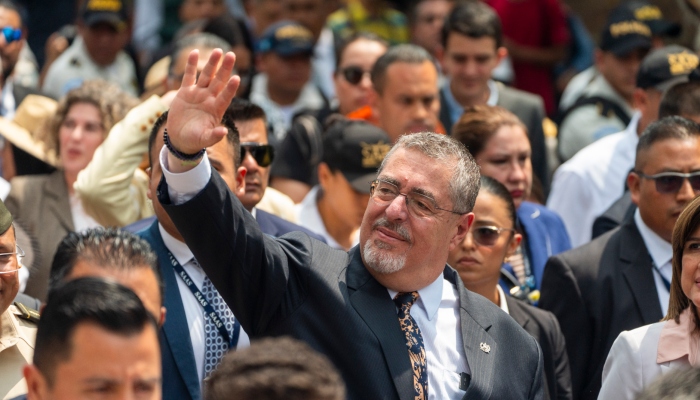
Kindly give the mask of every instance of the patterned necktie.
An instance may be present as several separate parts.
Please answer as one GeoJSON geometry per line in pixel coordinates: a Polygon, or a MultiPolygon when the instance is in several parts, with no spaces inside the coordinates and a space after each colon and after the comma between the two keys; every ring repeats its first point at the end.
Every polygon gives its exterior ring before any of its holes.
{"type": "MultiPolygon", "coordinates": [[[[204,374],[205,378],[209,376],[216,368],[230,346],[222,336],[212,318],[205,313],[205,351],[204,374]]],[[[233,314],[208,277],[205,277],[201,290],[202,294],[211,305],[223,322],[229,335],[232,335],[234,327],[235,319],[233,314]]]]}
{"type": "Polygon", "coordinates": [[[428,380],[426,354],[422,336],[419,328],[416,322],[410,314],[410,309],[419,296],[418,292],[411,292],[407,293],[399,293],[395,296],[394,301],[398,309],[398,317],[401,328],[405,335],[410,360],[411,360],[414,379],[414,394],[416,400],[424,400],[428,398],[428,380]]]}

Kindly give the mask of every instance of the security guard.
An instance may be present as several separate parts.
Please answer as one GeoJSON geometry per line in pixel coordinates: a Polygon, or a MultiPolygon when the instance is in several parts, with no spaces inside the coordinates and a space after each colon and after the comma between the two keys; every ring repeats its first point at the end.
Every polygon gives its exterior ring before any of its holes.
{"type": "Polygon", "coordinates": [[[36,310],[30,309],[22,303],[14,301],[20,287],[18,270],[22,267],[21,260],[24,252],[16,243],[12,217],[2,201],[0,201],[0,254],[0,398],[9,399],[27,392],[27,388],[22,372],[23,366],[32,361],[39,315],[36,310]]]}
{"type": "Polygon", "coordinates": [[[635,87],[635,78],[642,60],[649,50],[652,43],[651,30],[647,25],[636,19],[631,11],[621,8],[612,11],[601,37],[601,41],[595,55],[598,73],[592,81],[587,85],[579,99],[559,117],[559,155],[562,161],[566,161],[582,148],[603,137],[623,130],[629,123],[633,114],[632,97],[635,87]]]}

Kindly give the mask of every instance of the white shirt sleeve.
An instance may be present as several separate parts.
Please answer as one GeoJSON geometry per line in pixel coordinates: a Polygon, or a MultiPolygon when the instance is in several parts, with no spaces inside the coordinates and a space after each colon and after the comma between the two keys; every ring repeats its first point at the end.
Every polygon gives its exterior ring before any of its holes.
{"type": "Polygon", "coordinates": [[[593,223],[597,215],[591,215],[591,211],[594,207],[593,203],[594,201],[587,183],[580,175],[572,171],[560,168],[556,171],[552,182],[550,195],[547,200],[547,208],[555,212],[562,218],[571,242],[572,248],[583,245],[591,240],[593,223]]]}
{"type": "Polygon", "coordinates": [[[160,162],[163,173],[168,186],[168,193],[173,204],[177,205],[185,203],[191,199],[201,191],[202,191],[211,178],[211,169],[206,152],[202,160],[197,166],[190,170],[182,173],[174,173],[169,171],[168,166],[168,150],[164,145],[160,153],[160,162]]]}
{"type": "Polygon", "coordinates": [[[639,343],[634,338],[633,332],[623,331],[615,341],[609,353],[605,363],[602,375],[602,385],[599,393],[598,400],[605,400],[609,399],[622,400],[634,400],[639,393],[644,389],[643,384],[642,372],[643,366],[640,357],[639,343]]]}

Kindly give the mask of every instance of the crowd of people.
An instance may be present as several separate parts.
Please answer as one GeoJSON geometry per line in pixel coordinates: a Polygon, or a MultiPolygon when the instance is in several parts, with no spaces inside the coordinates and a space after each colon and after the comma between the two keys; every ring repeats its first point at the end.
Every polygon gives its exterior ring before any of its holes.
{"type": "Polygon", "coordinates": [[[363,399],[677,399],[698,397],[700,385],[700,151],[700,56],[677,42],[682,26],[665,18],[656,4],[643,0],[615,1],[595,42],[580,18],[560,0],[58,0],[51,6],[23,0],[0,0],[0,398],[5,399],[363,399]]]}

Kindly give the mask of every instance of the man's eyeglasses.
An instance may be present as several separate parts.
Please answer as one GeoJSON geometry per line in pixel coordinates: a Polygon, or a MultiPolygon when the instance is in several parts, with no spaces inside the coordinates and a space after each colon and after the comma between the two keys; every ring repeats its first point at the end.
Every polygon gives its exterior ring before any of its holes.
{"type": "Polygon", "coordinates": [[[8,44],[21,39],[22,33],[21,29],[18,28],[16,29],[12,27],[7,26],[2,28],[2,32],[4,36],[5,40],[8,44]]]}
{"type": "Polygon", "coordinates": [[[694,191],[700,191],[700,171],[690,173],[666,172],[653,175],[647,175],[641,172],[635,171],[637,175],[645,179],[655,180],[656,190],[660,193],[675,193],[679,191],[686,178],[689,181],[691,186],[694,191]]]}
{"type": "Polygon", "coordinates": [[[25,252],[21,249],[19,245],[15,245],[16,251],[9,253],[0,253],[0,274],[7,274],[15,272],[19,270],[22,266],[21,262],[21,258],[25,256],[25,252]]]}
{"type": "Polygon", "coordinates": [[[266,167],[270,166],[274,159],[274,150],[273,146],[269,145],[261,144],[253,142],[245,142],[240,144],[241,150],[241,159],[245,158],[246,152],[250,153],[260,167],[266,167]]]}
{"type": "Polygon", "coordinates": [[[358,85],[361,81],[365,74],[370,74],[370,72],[364,70],[358,66],[349,66],[344,68],[340,71],[346,81],[353,85],[358,85]]]}
{"type": "Polygon", "coordinates": [[[419,193],[413,192],[406,194],[400,192],[398,187],[392,183],[382,180],[376,180],[371,182],[370,191],[370,195],[375,202],[383,206],[387,206],[392,202],[400,195],[405,197],[407,208],[410,214],[416,217],[432,217],[440,210],[460,215],[464,213],[438,207],[434,199],[425,195],[419,193]]]}
{"type": "Polygon", "coordinates": [[[471,227],[470,232],[474,241],[480,245],[490,247],[495,245],[499,238],[502,232],[507,231],[515,232],[515,229],[506,228],[502,228],[494,226],[480,226],[478,227],[471,227]]]}

